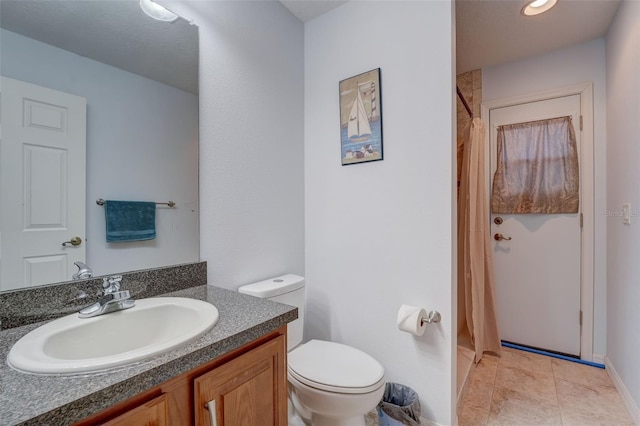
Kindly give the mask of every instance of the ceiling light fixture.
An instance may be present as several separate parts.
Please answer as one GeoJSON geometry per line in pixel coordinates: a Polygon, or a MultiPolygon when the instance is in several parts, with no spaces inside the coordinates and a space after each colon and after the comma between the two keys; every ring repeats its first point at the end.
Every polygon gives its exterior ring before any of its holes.
{"type": "Polygon", "coordinates": [[[157,20],[165,22],[172,22],[176,20],[178,16],[164,7],[158,4],[151,0],[140,0],[140,6],[144,13],[150,17],[157,20]]]}
{"type": "Polygon", "coordinates": [[[540,14],[545,12],[552,8],[556,4],[558,0],[532,0],[525,5],[522,10],[522,14],[528,16],[532,16],[540,14]]]}

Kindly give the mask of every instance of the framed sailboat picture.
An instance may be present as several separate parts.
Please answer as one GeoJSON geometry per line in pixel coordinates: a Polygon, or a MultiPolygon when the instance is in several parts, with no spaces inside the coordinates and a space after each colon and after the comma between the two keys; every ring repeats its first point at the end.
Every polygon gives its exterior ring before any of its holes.
{"type": "Polygon", "coordinates": [[[380,67],[344,80],[339,83],[341,147],[341,157],[342,165],[348,165],[379,160],[383,160],[382,105],[381,100],[380,67]]]}

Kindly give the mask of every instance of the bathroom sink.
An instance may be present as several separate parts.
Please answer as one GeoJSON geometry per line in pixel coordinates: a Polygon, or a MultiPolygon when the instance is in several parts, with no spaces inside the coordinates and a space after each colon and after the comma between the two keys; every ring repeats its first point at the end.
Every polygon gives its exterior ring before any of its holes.
{"type": "Polygon", "coordinates": [[[203,335],[215,325],[218,319],[218,311],[216,307],[206,302],[193,299],[174,297],[161,297],[136,300],[136,305],[132,308],[86,319],[79,318],[77,313],[54,320],[41,326],[22,337],[11,349],[8,356],[8,363],[15,369],[27,372],[46,374],[72,374],[94,372],[128,364],[147,359],[185,344],[203,335]]]}

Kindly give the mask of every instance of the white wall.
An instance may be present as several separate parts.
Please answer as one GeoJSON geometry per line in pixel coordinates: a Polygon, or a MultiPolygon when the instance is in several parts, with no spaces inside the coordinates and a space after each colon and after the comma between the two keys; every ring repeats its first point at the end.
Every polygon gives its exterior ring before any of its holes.
{"type": "Polygon", "coordinates": [[[630,202],[633,214],[630,225],[623,225],[621,217],[611,217],[607,218],[608,232],[607,247],[608,251],[607,274],[608,281],[607,298],[608,309],[607,322],[607,357],[628,391],[627,395],[635,401],[634,420],[640,424],[640,343],[640,216],[640,192],[637,187],[640,180],[640,24],[640,1],[623,1],[607,36],[607,208],[611,210],[622,210],[622,203],[630,202]]]}
{"type": "Polygon", "coordinates": [[[166,6],[199,25],[200,57],[200,251],[201,259],[208,261],[208,283],[230,288],[285,273],[304,274],[304,234],[303,109],[304,85],[303,24],[277,1],[161,1],[166,6]]]}
{"type": "Polygon", "coordinates": [[[87,203],[86,207],[87,229],[87,264],[93,268],[96,275],[198,261],[198,178],[197,169],[198,147],[198,97],[180,90],[31,39],[2,29],[2,75],[87,98],[87,203]],[[150,201],[176,201],[177,209],[157,209],[157,238],[151,241],[111,244],[106,243],[104,209],[95,203],[97,198],[150,201]]]}
{"type": "Polygon", "coordinates": [[[307,303],[306,339],[321,338],[349,344],[370,354],[384,365],[387,381],[396,381],[413,387],[420,396],[424,417],[442,424],[453,424],[454,378],[452,358],[453,332],[455,328],[455,293],[453,265],[454,218],[454,145],[452,3],[443,1],[431,2],[349,2],[307,23],[305,28],[305,228],[307,303]],[[381,67],[381,83],[385,160],[341,167],[338,84],[341,80],[377,67],[381,67]],[[424,336],[418,337],[398,331],[395,324],[397,311],[403,302],[441,311],[442,323],[428,326],[424,336]]]}
{"type": "Polygon", "coordinates": [[[589,42],[516,61],[483,69],[483,102],[546,90],[564,87],[586,82],[593,82],[594,104],[594,167],[595,177],[594,186],[595,262],[593,266],[595,283],[594,292],[594,354],[601,357],[605,354],[607,337],[606,316],[607,309],[606,268],[607,250],[606,246],[607,222],[604,214],[606,206],[606,96],[605,73],[605,43],[603,38],[589,42]]]}

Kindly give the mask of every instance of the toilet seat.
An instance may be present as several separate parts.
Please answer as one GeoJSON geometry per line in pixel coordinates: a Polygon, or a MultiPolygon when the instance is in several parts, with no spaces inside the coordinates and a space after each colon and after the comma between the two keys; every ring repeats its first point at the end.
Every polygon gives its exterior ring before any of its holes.
{"type": "Polygon", "coordinates": [[[317,340],[311,340],[288,353],[288,372],[295,379],[301,383],[316,389],[336,393],[360,394],[372,392],[380,388],[384,383],[384,370],[381,364],[364,352],[349,346],[333,342],[317,340]]]}

